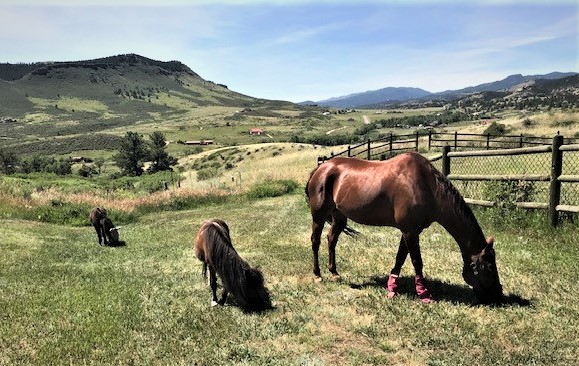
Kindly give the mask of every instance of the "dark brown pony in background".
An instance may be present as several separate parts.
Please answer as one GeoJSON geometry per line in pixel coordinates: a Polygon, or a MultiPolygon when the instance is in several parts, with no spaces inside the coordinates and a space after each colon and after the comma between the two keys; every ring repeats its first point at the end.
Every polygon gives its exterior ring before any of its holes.
{"type": "Polygon", "coordinates": [[[99,244],[102,246],[115,245],[119,243],[119,238],[118,229],[107,216],[107,212],[104,208],[96,207],[90,211],[89,218],[90,221],[97,233],[99,244]]]}
{"type": "Polygon", "coordinates": [[[476,218],[458,191],[444,175],[437,170],[428,159],[417,153],[404,153],[385,161],[370,161],[353,158],[335,157],[317,167],[311,174],[306,186],[306,191],[313,221],[311,240],[314,257],[314,273],[317,280],[321,280],[318,255],[322,231],[326,221],[331,222],[331,227],[327,236],[329,252],[329,269],[334,278],[339,278],[335,260],[335,249],[340,233],[348,228],[347,218],[366,225],[397,227],[402,233],[394,266],[391,271],[387,285],[389,298],[397,295],[397,281],[404,261],[409,253],[415,272],[416,291],[423,302],[431,302],[432,298],[426,286],[423,275],[423,265],[419,244],[419,234],[434,222],[441,224],[458,243],[464,264],[462,273],[465,281],[472,286],[478,301],[482,303],[498,303],[503,297],[496,264],[492,237],[486,240],[476,218]]]}
{"type": "Polygon", "coordinates": [[[264,278],[261,271],[257,268],[253,268],[239,256],[232,244],[228,225],[221,219],[212,219],[202,224],[194,240],[194,248],[196,257],[203,263],[203,274],[206,279],[207,268],[210,275],[209,281],[212,292],[212,305],[224,304],[229,292],[233,295],[238,306],[246,312],[257,312],[266,310],[272,307],[268,291],[264,286],[264,278]],[[217,299],[217,275],[221,280],[224,287],[221,300],[217,299]]]}

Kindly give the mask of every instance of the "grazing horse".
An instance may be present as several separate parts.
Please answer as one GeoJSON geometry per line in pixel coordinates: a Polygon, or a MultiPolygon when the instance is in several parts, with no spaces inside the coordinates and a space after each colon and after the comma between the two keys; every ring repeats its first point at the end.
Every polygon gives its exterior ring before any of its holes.
{"type": "Polygon", "coordinates": [[[419,244],[419,234],[434,222],[441,224],[458,243],[464,264],[462,274],[465,281],[472,286],[478,301],[482,303],[496,303],[502,300],[502,288],[499,279],[493,246],[494,238],[486,240],[476,218],[458,191],[445,176],[441,173],[422,155],[413,152],[401,154],[385,161],[368,161],[355,158],[335,157],[317,167],[311,174],[305,189],[313,220],[311,240],[314,257],[314,272],[317,281],[321,281],[318,254],[323,227],[326,220],[332,224],[328,234],[329,270],[335,279],[339,279],[335,259],[335,249],[340,233],[348,228],[347,223],[348,217],[359,224],[397,227],[402,233],[394,266],[387,282],[388,297],[397,295],[397,283],[402,265],[409,253],[415,272],[415,283],[418,296],[425,303],[431,302],[432,298],[423,278],[423,265],[419,244]]]}
{"type": "Polygon", "coordinates": [[[228,225],[223,220],[213,219],[203,223],[196,236],[194,242],[195,255],[203,264],[203,274],[206,279],[207,268],[210,275],[209,281],[212,292],[212,306],[224,304],[229,292],[234,296],[236,304],[246,312],[257,312],[266,310],[272,307],[268,291],[264,286],[264,278],[262,272],[257,268],[253,268],[239,256],[232,244],[228,225]],[[217,299],[217,275],[221,280],[224,287],[221,300],[217,299]]]}
{"type": "Polygon", "coordinates": [[[91,223],[94,227],[97,233],[99,244],[102,246],[114,245],[119,243],[119,238],[118,229],[107,216],[107,212],[104,208],[96,207],[91,210],[89,215],[89,219],[91,223]]]}

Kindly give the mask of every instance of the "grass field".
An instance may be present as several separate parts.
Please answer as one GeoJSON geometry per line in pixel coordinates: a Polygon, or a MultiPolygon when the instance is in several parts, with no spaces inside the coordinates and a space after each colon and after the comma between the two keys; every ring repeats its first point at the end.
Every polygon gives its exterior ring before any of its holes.
{"type": "MultiPolygon", "coordinates": [[[[0,365],[31,364],[109,365],[114,364],[205,365],[517,365],[571,365],[577,363],[579,308],[577,304],[579,261],[579,237],[576,227],[564,227],[555,232],[539,227],[527,230],[503,224],[501,231],[492,230],[489,218],[482,221],[486,234],[496,236],[497,263],[503,285],[512,302],[502,307],[471,306],[475,297],[460,277],[462,265],[457,244],[436,224],[421,234],[425,273],[438,302],[423,306],[413,293],[411,264],[407,263],[403,270],[402,296],[389,300],[382,283],[392,264],[400,234],[389,228],[356,227],[364,233],[356,239],[343,237],[338,246],[338,266],[344,281],[313,283],[309,237],[309,214],[301,190],[295,194],[260,200],[231,199],[226,202],[182,211],[168,211],[146,215],[120,229],[126,246],[111,248],[98,246],[93,228],[64,226],[20,220],[1,220],[0,231],[2,256],[0,262],[0,365]],[[201,266],[192,251],[192,238],[203,220],[216,216],[229,222],[234,245],[247,262],[262,267],[275,309],[262,314],[245,314],[234,306],[210,307],[210,290],[201,276],[201,266]]],[[[327,261],[327,252],[321,249],[321,261],[327,261]]]]}
{"type": "MultiPolygon", "coordinates": [[[[577,304],[579,261],[579,232],[576,224],[568,222],[554,230],[545,222],[544,213],[517,215],[495,211],[476,211],[486,234],[496,236],[497,264],[508,302],[500,307],[473,306],[474,296],[461,277],[462,261],[457,245],[441,227],[435,224],[420,236],[426,274],[437,302],[423,306],[414,294],[410,262],[403,269],[402,296],[388,300],[383,284],[393,262],[400,235],[395,229],[355,226],[363,234],[357,238],[342,237],[337,249],[338,267],[344,281],[313,283],[310,242],[310,218],[302,188],[319,155],[342,151],[343,147],[322,148],[309,144],[257,143],[243,146],[221,146],[189,156],[188,147],[168,145],[179,158],[181,188],[155,193],[115,185],[115,189],[102,184],[107,176],[99,178],[32,176],[1,177],[0,214],[0,365],[131,365],[497,365],[572,365],[577,363],[579,308],[577,304]],[[249,263],[262,267],[275,309],[262,314],[245,314],[234,306],[210,307],[210,290],[201,276],[201,264],[193,255],[192,240],[203,220],[216,217],[228,221],[235,248],[249,263]],[[119,222],[125,247],[100,248],[93,229],[73,219],[66,225],[43,222],[30,212],[71,214],[88,205],[103,205],[126,222],[119,222]],[[296,181],[300,186],[294,193],[274,198],[254,199],[244,195],[257,185],[276,180],[296,181]],[[215,176],[201,181],[197,179],[198,170],[218,166],[215,176]],[[189,206],[186,197],[205,194],[216,196],[189,206]]],[[[228,126],[222,121],[209,128],[239,134],[249,120],[228,126]]],[[[189,139],[189,134],[175,125],[160,126],[173,139],[189,139]]],[[[331,127],[357,123],[363,112],[350,116],[331,127]]],[[[95,148],[86,155],[110,159],[110,154],[95,148]]],[[[327,262],[327,250],[322,248],[320,261],[327,262]]],[[[219,116],[234,112],[224,107],[219,116]]]]}

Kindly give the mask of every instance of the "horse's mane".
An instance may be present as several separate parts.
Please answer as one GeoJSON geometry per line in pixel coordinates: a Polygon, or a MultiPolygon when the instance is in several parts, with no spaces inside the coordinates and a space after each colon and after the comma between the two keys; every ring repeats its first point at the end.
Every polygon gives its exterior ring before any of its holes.
{"type": "Polygon", "coordinates": [[[450,214],[473,227],[481,237],[484,237],[482,230],[474,214],[458,190],[446,176],[445,176],[430,163],[431,174],[434,176],[434,182],[435,186],[434,193],[440,204],[442,216],[450,214]]]}
{"type": "Polygon", "coordinates": [[[242,309],[257,311],[264,310],[271,307],[269,295],[264,286],[264,278],[260,268],[253,268],[239,256],[232,244],[227,225],[222,220],[214,220],[205,224],[205,240],[207,251],[206,258],[217,273],[223,283],[224,287],[235,297],[236,302],[242,309]]]}

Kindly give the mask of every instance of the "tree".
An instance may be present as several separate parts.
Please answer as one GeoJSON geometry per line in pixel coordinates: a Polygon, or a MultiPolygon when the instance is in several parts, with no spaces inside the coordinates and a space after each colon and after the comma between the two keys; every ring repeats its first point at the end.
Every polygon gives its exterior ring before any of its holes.
{"type": "Polygon", "coordinates": [[[165,149],[166,146],[165,137],[163,133],[157,131],[150,135],[151,144],[150,157],[152,161],[149,171],[151,173],[168,170],[172,170],[172,166],[177,165],[177,159],[166,152],[165,149]]]}
{"type": "Polygon", "coordinates": [[[122,140],[120,149],[118,154],[113,157],[117,165],[122,171],[122,175],[135,176],[139,176],[143,174],[143,166],[149,155],[148,147],[142,137],[138,133],[129,131],[122,140]]]}
{"type": "Polygon", "coordinates": [[[98,171],[98,174],[101,174],[101,171],[103,166],[105,162],[104,158],[100,157],[99,157],[94,160],[94,164],[96,167],[98,171]]]}
{"type": "Polygon", "coordinates": [[[0,168],[3,173],[7,175],[15,173],[18,165],[19,164],[19,160],[15,153],[0,149],[0,168]]]}

